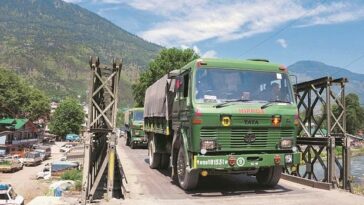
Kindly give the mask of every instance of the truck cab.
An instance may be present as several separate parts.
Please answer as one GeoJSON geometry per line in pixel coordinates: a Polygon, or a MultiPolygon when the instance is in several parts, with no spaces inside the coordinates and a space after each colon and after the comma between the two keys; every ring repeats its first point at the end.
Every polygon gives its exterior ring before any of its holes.
{"type": "Polygon", "coordinates": [[[169,73],[147,89],[145,101],[145,129],[149,144],[149,160],[151,168],[158,168],[172,166],[172,176],[183,189],[188,190],[196,187],[200,176],[231,174],[243,173],[256,176],[257,181],[264,186],[274,187],[279,181],[283,168],[300,163],[300,154],[295,147],[298,122],[298,110],[293,94],[293,90],[286,67],[264,61],[252,60],[199,59],[191,62],[182,68],[169,73]],[[155,93],[164,89],[166,93],[158,98],[155,93]],[[154,113],[164,113],[158,116],[154,113]]]}
{"type": "Polygon", "coordinates": [[[6,184],[0,183],[0,204],[9,205],[24,205],[24,198],[21,196],[17,194],[16,194],[14,190],[10,184],[6,184]]]}
{"type": "Polygon", "coordinates": [[[137,147],[135,146],[145,146],[147,145],[147,141],[144,136],[144,132],[143,128],[144,124],[144,119],[143,117],[144,113],[144,109],[142,108],[133,108],[126,111],[124,116],[126,140],[126,145],[131,147],[133,149],[137,147]]]}

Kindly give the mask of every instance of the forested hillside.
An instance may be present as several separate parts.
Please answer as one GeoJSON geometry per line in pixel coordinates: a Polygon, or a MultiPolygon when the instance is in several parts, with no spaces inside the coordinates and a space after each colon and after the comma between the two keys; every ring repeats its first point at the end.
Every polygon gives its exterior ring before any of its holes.
{"type": "Polygon", "coordinates": [[[89,74],[88,62],[89,56],[94,55],[100,56],[102,63],[111,63],[113,56],[122,56],[124,63],[124,70],[122,74],[121,91],[122,103],[131,103],[132,99],[131,88],[131,82],[138,77],[139,70],[144,68],[151,59],[156,56],[161,48],[157,45],[147,42],[136,36],[116,26],[110,22],[91,12],[76,5],[57,0],[1,0],[0,7],[0,67],[13,70],[22,75],[31,83],[43,90],[51,97],[62,98],[66,96],[81,96],[84,100],[86,93],[87,81],[89,74]]]}

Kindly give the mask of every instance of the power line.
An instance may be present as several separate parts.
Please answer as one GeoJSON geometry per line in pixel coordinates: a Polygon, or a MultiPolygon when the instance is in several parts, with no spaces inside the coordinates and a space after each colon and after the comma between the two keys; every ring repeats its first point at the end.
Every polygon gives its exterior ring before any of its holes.
{"type": "MultiPolygon", "coordinates": [[[[344,66],[342,67],[345,69],[347,69],[347,67],[353,64],[363,58],[364,58],[364,54],[362,54],[362,55],[354,59],[344,66]]],[[[335,72],[330,74],[331,75],[333,75],[343,71],[344,70],[339,70],[335,72]]]]}
{"type": "MultiPolygon", "coordinates": [[[[312,10],[308,10],[296,19],[287,25],[275,32],[271,35],[264,39],[248,49],[244,52],[242,53],[242,57],[243,56],[253,50],[257,48],[266,42],[273,38],[277,36],[299,21],[302,17],[306,16],[309,12],[312,12],[312,10]]],[[[325,2],[326,1],[322,1],[321,4],[324,4],[325,2]]]]}
{"type": "Polygon", "coordinates": [[[351,61],[346,65],[345,64],[344,68],[349,66],[353,64],[363,58],[364,58],[364,54],[360,56],[351,61]]]}

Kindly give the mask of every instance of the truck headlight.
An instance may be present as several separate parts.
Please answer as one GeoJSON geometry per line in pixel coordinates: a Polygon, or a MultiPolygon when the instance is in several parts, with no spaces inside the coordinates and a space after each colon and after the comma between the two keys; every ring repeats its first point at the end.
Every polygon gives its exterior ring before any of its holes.
{"type": "Polygon", "coordinates": [[[215,140],[207,139],[203,139],[205,140],[201,140],[201,149],[210,150],[212,150],[216,148],[216,142],[215,140]]]}
{"type": "Polygon", "coordinates": [[[291,154],[287,154],[286,156],[285,154],[285,163],[288,164],[292,163],[292,155],[291,154]]]}
{"type": "Polygon", "coordinates": [[[285,149],[287,149],[292,148],[293,144],[293,140],[291,139],[281,139],[280,144],[280,148],[285,149]]]}

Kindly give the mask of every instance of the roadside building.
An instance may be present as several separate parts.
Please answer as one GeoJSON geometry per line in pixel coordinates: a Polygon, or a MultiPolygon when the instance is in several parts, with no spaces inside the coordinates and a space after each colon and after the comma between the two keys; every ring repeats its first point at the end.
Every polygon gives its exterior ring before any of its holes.
{"type": "Polygon", "coordinates": [[[0,155],[12,154],[16,154],[23,155],[26,150],[38,142],[39,134],[37,126],[34,123],[27,119],[2,118],[4,119],[0,119],[0,155]]]}

